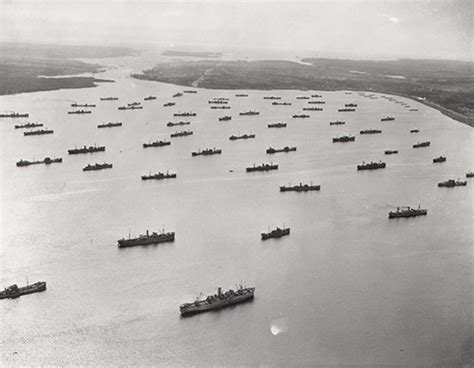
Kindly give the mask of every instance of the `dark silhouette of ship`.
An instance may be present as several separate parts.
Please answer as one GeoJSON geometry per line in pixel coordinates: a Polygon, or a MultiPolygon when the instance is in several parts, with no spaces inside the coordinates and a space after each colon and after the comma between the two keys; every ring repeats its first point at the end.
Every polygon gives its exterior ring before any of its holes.
{"type": "Polygon", "coordinates": [[[168,102],[163,105],[165,107],[173,106],[176,104],[173,102],[168,102]]]}
{"type": "Polygon", "coordinates": [[[141,102],[131,102],[133,103],[128,103],[127,106],[129,107],[136,106],[140,106],[141,104],[141,102]]]}
{"type": "Polygon", "coordinates": [[[303,114],[295,114],[291,117],[294,118],[309,118],[310,116],[311,115],[303,114]]]}
{"type": "Polygon", "coordinates": [[[261,165],[257,165],[253,164],[253,166],[249,167],[246,168],[246,172],[266,171],[274,170],[278,170],[278,164],[274,164],[272,163],[268,164],[262,163],[261,165]]]}
{"type": "Polygon", "coordinates": [[[89,164],[83,168],[83,171],[96,171],[105,169],[109,169],[113,167],[113,165],[112,164],[104,163],[102,164],[96,163],[93,165],[89,164]]]}
{"type": "Polygon", "coordinates": [[[337,112],[353,112],[357,110],[354,108],[341,108],[337,110],[339,111],[337,112]]]}
{"type": "Polygon", "coordinates": [[[277,228],[266,233],[261,233],[261,238],[262,240],[266,240],[272,238],[280,238],[284,236],[286,236],[290,234],[290,228],[281,228],[277,227],[277,228]]]}
{"type": "Polygon", "coordinates": [[[222,106],[211,106],[210,109],[231,109],[231,107],[229,106],[224,105],[222,106]]]}
{"type": "Polygon", "coordinates": [[[195,94],[198,92],[195,90],[184,90],[183,93],[186,93],[191,94],[191,93],[195,94]]]}
{"type": "Polygon", "coordinates": [[[188,122],[181,121],[179,122],[168,122],[167,125],[169,127],[178,126],[189,125],[192,123],[188,121],[188,122]]]}
{"type": "Polygon", "coordinates": [[[438,187],[445,187],[450,188],[460,186],[465,186],[467,185],[467,181],[465,181],[449,179],[449,180],[442,182],[438,183],[438,187]]]}
{"type": "Polygon", "coordinates": [[[251,116],[257,115],[261,114],[257,111],[251,110],[248,111],[240,112],[239,115],[244,116],[251,116]]]}
{"type": "Polygon", "coordinates": [[[186,136],[193,135],[193,131],[182,131],[178,132],[172,133],[171,132],[170,137],[174,138],[175,137],[182,137],[186,136]]]}
{"type": "Polygon", "coordinates": [[[379,120],[384,121],[391,121],[395,120],[395,118],[391,116],[387,116],[383,117],[379,120]]]}
{"type": "Polygon", "coordinates": [[[357,107],[358,105],[354,103],[348,103],[350,104],[345,104],[345,107],[357,107]]]}
{"type": "Polygon", "coordinates": [[[144,101],[148,101],[155,100],[158,98],[154,96],[148,96],[144,98],[144,101]]]}
{"type": "Polygon", "coordinates": [[[54,132],[54,130],[48,129],[41,129],[37,130],[25,131],[23,134],[25,135],[23,136],[38,135],[53,134],[54,132]]]}
{"type": "Polygon", "coordinates": [[[28,123],[20,125],[15,125],[15,129],[29,128],[42,127],[43,125],[43,123],[28,123]]]}
{"type": "Polygon", "coordinates": [[[308,100],[311,99],[307,96],[297,96],[296,99],[299,100],[308,100]]]}
{"type": "Polygon", "coordinates": [[[425,141],[423,142],[418,142],[417,144],[413,145],[413,148],[417,148],[426,147],[430,146],[430,141],[425,141]]]}
{"type": "Polygon", "coordinates": [[[281,100],[281,97],[277,96],[264,96],[263,99],[266,100],[281,100]]]}
{"type": "Polygon", "coordinates": [[[398,154],[398,150],[385,150],[384,153],[385,155],[398,154]]]}
{"type": "Polygon", "coordinates": [[[100,100],[103,101],[114,101],[120,99],[117,97],[101,97],[100,100]]]}
{"type": "Polygon", "coordinates": [[[192,156],[207,156],[212,155],[219,154],[223,153],[221,149],[212,148],[214,149],[209,148],[207,149],[201,150],[193,152],[192,151],[192,156]]]}
{"type": "Polygon", "coordinates": [[[107,122],[109,123],[105,123],[97,125],[98,128],[106,128],[122,126],[122,122],[118,122],[112,123],[114,122],[107,122]]]}
{"type": "Polygon", "coordinates": [[[333,143],[338,142],[348,142],[355,141],[355,136],[348,136],[344,135],[339,137],[334,137],[333,139],[333,143]]]}
{"type": "Polygon", "coordinates": [[[345,121],[335,120],[337,121],[332,121],[328,124],[331,125],[345,125],[346,123],[345,121]]]}
{"type": "Polygon", "coordinates": [[[86,147],[85,144],[82,148],[78,148],[70,149],[68,151],[69,154],[83,154],[88,153],[101,152],[105,151],[105,146],[95,146],[97,145],[86,147]]]}
{"type": "Polygon", "coordinates": [[[389,219],[398,218],[417,217],[415,216],[427,215],[427,209],[421,209],[420,206],[416,209],[406,206],[404,207],[397,207],[397,211],[390,211],[388,215],[389,219]]]}
{"type": "Polygon", "coordinates": [[[144,175],[142,176],[141,177],[142,180],[162,180],[166,179],[177,178],[177,174],[175,173],[169,173],[168,171],[165,173],[159,172],[155,174],[144,175]]]}
{"type": "Polygon", "coordinates": [[[287,124],[285,123],[270,123],[272,124],[268,124],[268,128],[283,128],[287,127],[287,124]]]}
{"type": "Polygon", "coordinates": [[[248,97],[248,94],[236,94],[235,97],[248,97]]]}
{"type": "Polygon", "coordinates": [[[317,100],[315,101],[308,101],[308,104],[323,104],[327,103],[325,101],[317,100]]]}
{"type": "Polygon", "coordinates": [[[291,191],[298,192],[317,191],[321,190],[320,189],[320,185],[314,185],[311,183],[310,185],[306,184],[302,184],[301,181],[298,185],[290,186],[292,185],[284,186],[280,186],[280,191],[283,192],[291,191]]]}
{"type": "Polygon", "coordinates": [[[410,130],[410,133],[418,133],[419,131],[419,129],[414,129],[410,130]]]}
{"type": "Polygon", "coordinates": [[[6,288],[2,291],[0,291],[0,299],[12,298],[11,299],[17,298],[23,295],[34,293],[41,292],[46,290],[46,282],[40,281],[30,285],[28,284],[23,287],[18,287],[18,285],[14,284],[6,288]]]}
{"type": "Polygon", "coordinates": [[[221,117],[218,118],[219,121],[229,121],[233,118],[230,116],[226,116],[228,115],[221,117]]]}
{"type": "Polygon", "coordinates": [[[118,110],[128,110],[143,109],[143,106],[137,105],[131,105],[127,106],[124,106],[118,107],[118,110]]]}
{"type": "Polygon", "coordinates": [[[303,109],[301,110],[306,111],[323,111],[323,108],[313,107],[303,107],[303,109]]]}
{"type": "Polygon", "coordinates": [[[174,242],[175,238],[175,232],[164,232],[158,233],[154,232],[150,234],[148,230],[145,232],[147,233],[131,239],[130,234],[128,239],[123,238],[118,241],[118,248],[129,247],[156,244],[166,242],[174,242]]]}
{"type": "Polygon", "coordinates": [[[40,164],[44,164],[48,165],[54,163],[60,163],[62,162],[62,158],[53,158],[47,157],[42,160],[30,161],[24,160],[22,159],[16,163],[17,168],[18,167],[22,167],[32,165],[40,164]]]}
{"type": "Polygon", "coordinates": [[[89,110],[80,109],[80,110],[69,111],[68,114],[90,114],[93,112],[89,110]]]}
{"type": "Polygon", "coordinates": [[[255,287],[243,287],[241,284],[238,289],[234,291],[231,289],[223,293],[220,287],[218,289],[217,294],[211,295],[202,300],[198,297],[193,303],[184,303],[180,305],[180,312],[182,316],[185,316],[207,311],[219,309],[247,301],[254,298],[255,287]]]}
{"type": "Polygon", "coordinates": [[[181,112],[177,113],[174,113],[173,116],[178,117],[193,117],[197,115],[196,113],[192,112],[181,112]]]}
{"type": "Polygon", "coordinates": [[[28,113],[24,113],[13,112],[9,113],[0,113],[0,118],[25,118],[29,117],[29,115],[28,113]]]}
{"type": "Polygon", "coordinates": [[[83,104],[73,103],[72,105],[71,103],[71,107],[96,107],[96,105],[94,104],[86,104],[88,103],[83,104]]]}
{"type": "Polygon", "coordinates": [[[362,130],[361,129],[360,134],[364,135],[365,134],[378,134],[382,133],[382,130],[374,129],[365,129],[367,130],[362,130]]]}
{"type": "Polygon", "coordinates": [[[446,161],[446,157],[442,156],[438,156],[440,157],[437,157],[433,159],[433,163],[441,163],[446,161]]]}
{"type": "Polygon", "coordinates": [[[255,134],[242,134],[244,135],[237,136],[233,135],[229,137],[229,141],[230,140],[234,141],[232,140],[246,139],[255,138],[255,134]]]}
{"type": "Polygon", "coordinates": [[[171,142],[169,141],[164,141],[160,140],[158,141],[159,140],[152,142],[143,144],[143,148],[158,147],[166,146],[171,145],[171,142]]]}
{"type": "Polygon", "coordinates": [[[228,101],[226,100],[220,100],[217,99],[213,100],[209,100],[208,103],[211,104],[228,104],[228,101]]]}
{"type": "Polygon", "coordinates": [[[286,146],[283,148],[278,149],[271,147],[269,147],[266,151],[267,154],[273,154],[281,152],[286,153],[294,151],[298,150],[297,149],[297,147],[292,147],[286,146]]]}
{"type": "Polygon", "coordinates": [[[272,102],[272,105],[279,106],[290,106],[293,104],[290,102],[278,102],[274,101],[276,102],[272,102]]]}
{"type": "Polygon", "coordinates": [[[372,170],[381,169],[386,167],[386,163],[381,161],[377,163],[372,161],[368,163],[363,162],[362,164],[358,165],[357,166],[357,170],[372,170]]]}
{"type": "Polygon", "coordinates": [[[322,95],[315,94],[310,96],[313,98],[322,98],[322,95]]]}
{"type": "Polygon", "coordinates": [[[418,109],[414,108],[412,109],[410,109],[408,110],[413,112],[414,111],[418,111],[418,109]]]}
{"type": "Polygon", "coordinates": [[[474,176],[474,172],[470,172],[466,173],[466,178],[473,178],[474,176]]]}
{"type": "Polygon", "coordinates": [[[183,93],[180,93],[179,92],[175,93],[172,97],[174,98],[183,96],[183,93]]]}

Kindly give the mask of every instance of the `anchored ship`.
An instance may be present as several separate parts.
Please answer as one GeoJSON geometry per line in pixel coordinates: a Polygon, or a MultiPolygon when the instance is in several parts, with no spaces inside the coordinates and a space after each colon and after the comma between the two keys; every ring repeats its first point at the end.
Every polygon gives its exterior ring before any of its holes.
{"type": "Polygon", "coordinates": [[[23,133],[25,135],[23,136],[38,135],[53,134],[54,132],[53,130],[47,129],[41,129],[37,130],[27,131],[23,133]]]}
{"type": "Polygon", "coordinates": [[[299,100],[307,100],[310,98],[307,96],[297,96],[296,99],[299,100]]]}
{"type": "Polygon", "coordinates": [[[441,163],[446,161],[446,157],[442,156],[440,156],[438,157],[433,159],[433,163],[441,163]]]}
{"type": "Polygon", "coordinates": [[[222,116],[224,117],[219,117],[218,120],[221,121],[229,121],[233,118],[230,116],[222,116]]]}
{"type": "Polygon", "coordinates": [[[150,234],[148,230],[145,232],[147,233],[131,239],[130,234],[128,239],[123,238],[118,241],[118,248],[146,245],[155,244],[166,242],[174,242],[175,238],[175,232],[169,232],[165,233],[164,231],[158,234],[159,233],[154,232],[150,234]]]}
{"type": "Polygon", "coordinates": [[[43,125],[43,123],[25,123],[27,124],[18,125],[14,125],[15,129],[29,128],[42,127],[43,125]]]}
{"type": "Polygon", "coordinates": [[[251,110],[248,111],[240,112],[239,115],[244,116],[249,116],[257,115],[261,114],[257,111],[251,110]]]}
{"type": "Polygon", "coordinates": [[[301,110],[306,111],[323,111],[323,108],[313,107],[303,107],[303,109],[301,110]]]}
{"type": "Polygon", "coordinates": [[[73,103],[72,105],[71,103],[71,107],[96,107],[96,105],[94,104],[86,104],[88,103],[83,104],[73,103]]]}
{"type": "Polygon", "coordinates": [[[425,141],[423,142],[418,142],[417,144],[413,145],[413,148],[417,148],[426,147],[430,146],[430,141],[425,141]]]}
{"type": "Polygon", "coordinates": [[[113,166],[112,164],[102,163],[104,164],[95,163],[94,165],[88,164],[85,168],[84,166],[83,171],[94,171],[106,169],[112,168],[113,166]]]}
{"type": "Polygon", "coordinates": [[[127,106],[124,106],[118,107],[118,110],[128,110],[143,109],[143,106],[137,105],[131,105],[127,106]]]}
{"type": "Polygon", "coordinates": [[[193,93],[194,93],[194,94],[198,92],[195,90],[184,90],[183,93],[190,93],[188,94],[193,93]]]}
{"type": "Polygon", "coordinates": [[[103,101],[111,101],[118,100],[118,97],[101,97],[100,100],[103,101]]]}
{"type": "Polygon", "coordinates": [[[190,315],[211,310],[219,309],[247,301],[254,298],[255,287],[245,287],[241,286],[235,291],[231,289],[223,293],[220,287],[218,289],[217,294],[209,296],[202,300],[199,300],[199,296],[193,303],[184,303],[180,305],[180,312],[182,316],[190,315]]]}
{"type": "Polygon", "coordinates": [[[281,100],[281,97],[277,96],[264,96],[263,99],[268,100],[281,100]]]}
{"type": "Polygon", "coordinates": [[[362,164],[358,165],[357,166],[357,170],[372,170],[381,169],[386,167],[386,163],[381,161],[377,163],[372,161],[368,163],[363,162],[362,164]]]}
{"type": "Polygon", "coordinates": [[[174,98],[183,96],[183,93],[180,93],[179,92],[175,93],[172,97],[174,98]]]}
{"type": "Polygon", "coordinates": [[[391,116],[386,116],[384,118],[383,116],[380,120],[383,122],[384,121],[391,121],[395,120],[395,118],[391,116]]]}
{"type": "Polygon", "coordinates": [[[298,185],[290,186],[292,185],[284,186],[280,186],[280,191],[283,192],[291,191],[300,192],[315,191],[319,191],[320,189],[320,185],[314,185],[311,183],[310,185],[306,184],[302,184],[301,181],[298,185]]]}
{"type": "Polygon", "coordinates": [[[166,141],[158,140],[160,141],[156,141],[149,143],[145,143],[143,144],[143,148],[155,147],[159,147],[171,145],[171,143],[170,141],[166,141]]]}
{"type": "Polygon", "coordinates": [[[323,104],[327,103],[325,101],[317,100],[315,101],[308,101],[308,104],[323,104]]]}
{"type": "Polygon", "coordinates": [[[266,151],[267,154],[273,154],[281,152],[287,153],[289,152],[296,151],[297,149],[297,147],[293,147],[285,146],[284,148],[278,149],[272,148],[274,147],[269,147],[266,151]]]}
{"type": "Polygon", "coordinates": [[[232,140],[246,139],[255,138],[255,134],[242,134],[244,135],[237,136],[233,135],[229,137],[229,141],[230,140],[234,141],[232,140]]]}
{"type": "Polygon", "coordinates": [[[311,115],[303,114],[295,114],[291,117],[294,118],[309,118],[310,116],[311,115]]]}
{"type": "Polygon", "coordinates": [[[281,228],[277,227],[277,228],[273,230],[266,233],[261,233],[261,238],[262,240],[266,240],[272,238],[279,238],[290,234],[290,228],[281,228]]]}
{"type": "Polygon", "coordinates": [[[29,161],[21,159],[21,160],[16,163],[17,168],[18,167],[21,167],[38,164],[44,164],[48,165],[54,163],[60,163],[62,162],[62,158],[54,158],[46,157],[45,159],[37,161],[29,161]]]}
{"type": "Polygon", "coordinates": [[[193,117],[197,115],[196,113],[192,112],[181,112],[177,113],[174,113],[173,116],[178,117],[193,117]]]}
{"type": "Polygon", "coordinates": [[[272,164],[274,163],[268,164],[262,163],[261,165],[257,165],[257,167],[254,163],[253,166],[249,167],[246,168],[246,172],[250,172],[263,171],[277,170],[278,168],[278,164],[272,164]]]}
{"type": "Polygon", "coordinates": [[[365,134],[378,134],[382,133],[382,130],[374,129],[365,129],[367,130],[362,130],[361,129],[360,134],[364,135],[365,134]]]}
{"type": "Polygon", "coordinates": [[[466,173],[466,178],[473,178],[474,176],[474,172],[470,172],[466,173]]]}
{"type": "Polygon", "coordinates": [[[87,147],[85,145],[81,148],[76,148],[67,150],[69,154],[81,154],[88,153],[101,152],[105,151],[105,146],[99,146],[97,147],[96,145],[87,147]]]}
{"type": "Polygon", "coordinates": [[[69,111],[68,114],[90,114],[93,112],[89,110],[85,110],[81,109],[82,110],[69,111]]]}
{"type": "Polygon", "coordinates": [[[170,134],[170,137],[174,138],[175,137],[180,137],[192,135],[194,133],[191,131],[180,131],[182,132],[177,132],[170,134]]]}
{"type": "Polygon", "coordinates": [[[248,94],[236,94],[235,97],[248,97],[248,94]]]}
{"type": "Polygon", "coordinates": [[[44,291],[46,290],[46,282],[40,281],[30,285],[28,284],[23,287],[18,287],[16,283],[6,288],[2,291],[0,291],[0,299],[12,298],[17,298],[23,295],[44,291]]]}
{"type": "Polygon", "coordinates": [[[161,180],[166,179],[177,178],[177,174],[175,173],[169,173],[168,171],[165,173],[159,172],[155,174],[144,175],[142,176],[141,177],[142,180],[161,180]]]}
{"type": "Polygon", "coordinates": [[[144,100],[145,101],[155,100],[158,98],[154,96],[147,96],[149,97],[145,97],[144,100]]]}
{"type": "Polygon", "coordinates": [[[385,150],[384,153],[385,155],[398,154],[398,150],[385,150]]]}
{"type": "Polygon", "coordinates": [[[339,137],[334,137],[333,139],[333,143],[338,142],[348,142],[355,141],[355,136],[344,136],[346,135],[339,137]]]}
{"type": "Polygon", "coordinates": [[[167,103],[166,103],[162,106],[166,107],[175,106],[175,103],[173,102],[169,102],[167,103]]]}
{"type": "Polygon", "coordinates": [[[285,123],[270,123],[272,124],[268,124],[268,128],[283,128],[287,127],[287,124],[285,123]]]}
{"type": "Polygon", "coordinates": [[[24,113],[13,112],[9,113],[0,113],[0,118],[25,118],[29,117],[29,115],[28,113],[24,113]]]}
{"type": "Polygon", "coordinates": [[[358,105],[354,103],[348,103],[350,104],[345,104],[345,107],[357,107],[358,105]]]}
{"type": "Polygon", "coordinates": [[[278,106],[276,105],[285,106],[289,106],[293,104],[289,102],[278,102],[274,101],[276,102],[272,102],[272,105],[278,106]]]}
{"type": "Polygon", "coordinates": [[[222,106],[211,106],[210,109],[231,109],[231,107],[229,106],[224,105],[222,106]]]}
{"type": "Polygon", "coordinates": [[[337,121],[332,121],[328,124],[331,125],[345,125],[346,123],[345,121],[335,120],[337,121]]]}
{"type": "Polygon", "coordinates": [[[214,148],[212,149],[209,148],[209,149],[200,150],[196,152],[192,152],[192,156],[206,156],[210,155],[221,154],[223,150],[214,148]]]}
{"type": "Polygon", "coordinates": [[[315,94],[310,96],[313,98],[322,98],[322,95],[315,94]]]}
{"type": "Polygon", "coordinates": [[[465,186],[467,185],[467,181],[460,181],[459,179],[457,180],[449,179],[449,180],[442,182],[438,183],[438,187],[445,187],[450,188],[460,186],[465,186]]]}
{"type": "Polygon", "coordinates": [[[418,133],[419,131],[419,129],[414,129],[410,130],[410,133],[418,133]]]}
{"type": "Polygon", "coordinates": [[[191,123],[192,122],[187,122],[181,121],[179,122],[174,123],[172,122],[168,122],[167,125],[169,127],[177,126],[190,125],[191,123]]]}
{"type": "Polygon", "coordinates": [[[353,112],[357,110],[354,108],[341,108],[337,110],[339,111],[337,112],[353,112]]]}
{"type": "Polygon", "coordinates": [[[131,102],[133,103],[128,103],[127,106],[129,107],[136,106],[140,106],[141,104],[141,102],[131,102]]]}
{"type": "Polygon", "coordinates": [[[117,123],[107,122],[109,123],[105,123],[97,125],[98,128],[106,128],[122,126],[122,122],[115,122],[117,123]]]}
{"type": "Polygon", "coordinates": [[[220,100],[217,99],[213,100],[209,100],[208,103],[211,104],[228,104],[228,101],[226,100],[220,100]]]}
{"type": "Polygon", "coordinates": [[[397,211],[390,211],[389,214],[389,219],[398,218],[414,217],[423,215],[427,215],[427,209],[421,209],[420,206],[416,209],[410,207],[410,206],[407,206],[403,207],[397,207],[397,211]]]}

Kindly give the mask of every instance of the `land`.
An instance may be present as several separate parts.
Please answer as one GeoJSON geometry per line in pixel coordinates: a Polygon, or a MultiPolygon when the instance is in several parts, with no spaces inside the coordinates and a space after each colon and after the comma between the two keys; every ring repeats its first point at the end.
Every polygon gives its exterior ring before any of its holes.
{"type": "Polygon", "coordinates": [[[70,59],[74,58],[98,58],[128,55],[132,53],[132,49],[118,48],[107,48],[71,46],[31,45],[8,43],[1,43],[0,48],[0,95],[12,94],[28,92],[45,91],[72,88],[83,88],[94,87],[101,82],[112,82],[114,81],[80,76],[69,77],[73,75],[88,73],[97,73],[102,69],[101,65],[70,59]],[[54,78],[44,78],[49,76],[54,78]]]}
{"type": "Polygon", "coordinates": [[[313,58],[306,58],[301,63],[288,61],[221,61],[209,60],[162,63],[133,77],[140,79],[157,81],[185,86],[199,87],[213,89],[256,89],[260,90],[281,89],[316,90],[343,90],[366,91],[394,94],[410,98],[435,108],[454,119],[474,127],[474,77],[472,71],[474,64],[469,62],[433,60],[417,60],[405,59],[389,61],[371,61],[313,58]]]}
{"type": "Polygon", "coordinates": [[[194,52],[188,51],[170,50],[166,50],[162,52],[163,57],[164,56],[188,57],[209,58],[218,58],[222,56],[222,53],[212,52],[194,52]]]}

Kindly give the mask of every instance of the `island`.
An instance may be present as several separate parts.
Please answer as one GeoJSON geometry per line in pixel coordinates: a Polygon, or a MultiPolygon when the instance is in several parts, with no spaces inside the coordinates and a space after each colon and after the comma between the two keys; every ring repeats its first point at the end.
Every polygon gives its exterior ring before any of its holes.
{"type": "Polygon", "coordinates": [[[333,91],[340,90],[367,91],[392,94],[410,98],[439,110],[444,114],[458,121],[474,126],[474,78],[472,73],[473,62],[437,60],[421,60],[407,59],[380,61],[315,58],[306,58],[299,62],[275,60],[249,61],[222,61],[212,60],[161,62],[151,69],[131,76],[138,79],[157,81],[179,85],[215,89],[249,89],[264,90],[279,89],[322,90],[333,91]]]}

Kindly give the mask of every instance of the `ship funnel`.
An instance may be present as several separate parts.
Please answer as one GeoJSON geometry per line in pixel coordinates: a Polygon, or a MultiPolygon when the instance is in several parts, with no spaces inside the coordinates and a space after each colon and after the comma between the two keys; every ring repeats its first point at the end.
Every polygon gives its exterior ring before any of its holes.
{"type": "Polygon", "coordinates": [[[146,234],[148,238],[149,235],[149,230],[147,228],[146,234]]]}
{"type": "Polygon", "coordinates": [[[222,294],[221,287],[218,287],[218,296],[220,297],[222,294]]]}

